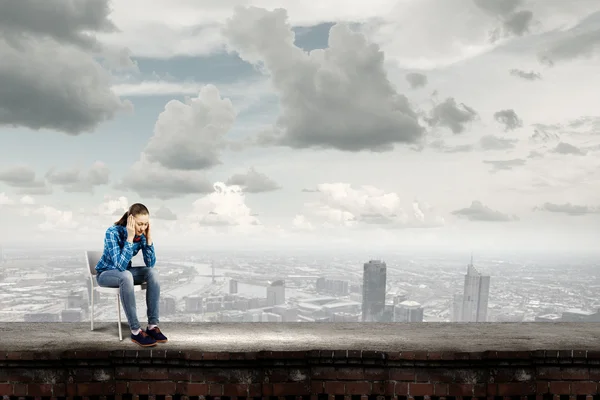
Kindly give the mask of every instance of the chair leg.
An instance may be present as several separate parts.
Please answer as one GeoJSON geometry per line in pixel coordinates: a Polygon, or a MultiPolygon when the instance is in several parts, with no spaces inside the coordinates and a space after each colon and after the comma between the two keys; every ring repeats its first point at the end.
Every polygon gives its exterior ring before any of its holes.
{"type": "Polygon", "coordinates": [[[91,294],[91,312],[90,316],[91,322],[91,331],[95,330],[94,329],[94,299],[95,291],[92,285],[91,294]]]}
{"type": "Polygon", "coordinates": [[[118,317],[118,322],[119,338],[121,342],[123,339],[122,335],[121,318],[121,312],[120,297],[118,293],[117,295],[117,299],[118,317]]]}

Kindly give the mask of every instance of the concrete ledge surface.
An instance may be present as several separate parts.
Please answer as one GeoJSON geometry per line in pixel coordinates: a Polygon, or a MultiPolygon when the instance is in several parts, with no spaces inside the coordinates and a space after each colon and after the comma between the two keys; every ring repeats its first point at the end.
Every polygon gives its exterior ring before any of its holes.
{"type": "MultiPolygon", "coordinates": [[[[370,350],[391,352],[398,351],[437,351],[460,352],[557,350],[600,350],[600,323],[369,323],[191,323],[170,322],[159,325],[170,342],[156,345],[153,349],[163,349],[220,352],[293,351],[316,350],[370,350]]],[[[140,350],[144,348],[130,341],[130,333],[127,324],[123,323],[123,342],[119,341],[117,322],[96,322],[94,331],[90,330],[90,323],[44,323],[0,322],[0,351],[54,351],[83,350],[87,351],[140,350]]]]}

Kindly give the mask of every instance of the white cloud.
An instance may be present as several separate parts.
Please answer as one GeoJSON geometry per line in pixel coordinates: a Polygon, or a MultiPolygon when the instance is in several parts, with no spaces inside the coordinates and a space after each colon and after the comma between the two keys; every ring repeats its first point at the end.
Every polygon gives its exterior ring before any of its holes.
{"type": "Polygon", "coordinates": [[[165,109],[159,116],[154,128],[154,133],[144,151],[145,154],[150,162],[156,162],[169,169],[194,170],[209,169],[221,163],[219,151],[225,146],[224,137],[235,121],[236,113],[230,100],[221,98],[219,91],[214,85],[205,85],[200,91],[196,98],[188,98],[185,103],[176,100],[172,100],[166,104],[165,109]]]}
{"type": "Polygon", "coordinates": [[[281,187],[274,181],[266,175],[255,170],[252,166],[245,174],[234,174],[226,182],[227,185],[234,185],[242,187],[245,192],[250,193],[255,193],[268,192],[280,189],[281,187]]]}
{"type": "Polygon", "coordinates": [[[317,185],[320,196],[318,201],[305,203],[307,217],[303,214],[294,220],[294,225],[300,227],[308,224],[315,225],[319,223],[324,227],[339,226],[353,227],[378,226],[389,228],[406,228],[437,227],[444,224],[444,220],[429,204],[422,204],[416,201],[406,204],[397,193],[387,192],[372,186],[363,186],[356,188],[346,183],[325,183],[317,185]]]}
{"type": "Polygon", "coordinates": [[[227,227],[237,232],[246,231],[250,228],[255,230],[262,224],[245,203],[244,195],[240,187],[236,186],[228,186],[220,182],[214,183],[214,192],[209,194],[204,197],[194,201],[192,212],[187,215],[185,219],[201,226],[227,227]]]}

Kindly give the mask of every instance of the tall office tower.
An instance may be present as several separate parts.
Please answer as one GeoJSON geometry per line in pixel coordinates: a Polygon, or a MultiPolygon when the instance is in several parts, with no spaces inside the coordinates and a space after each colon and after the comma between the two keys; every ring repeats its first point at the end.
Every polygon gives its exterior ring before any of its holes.
{"type": "Polygon", "coordinates": [[[465,276],[465,281],[460,322],[486,322],[487,318],[487,314],[490,280],[490,276],[484,276],[473,266],[473,259],[471,256],[471,262],[468,266],[467,274],[465,276]]]}
{"type": "Polygon", "coordinates": [[[276,305],[285,304],[285,284],[283,280],[277,280],[267,287],[267,305],[270,306],[276,305]]]}
{"type": "Polygon", "coordinates": [[[364,264],[363,281],[362,306],[362,322],[381,322],[382,317],[385,306],[386,284],[386,272],[387,268],[384,262],[377,260],[371,260],[364,264]]]}
{"type": "Polygon", "coordinates": [[[395,305],[394,306],[393,322],[423,322],[423,318],[424,310],[421,304],[417,302],[407,300],[395,305]]]}
{"type": "Polygon", "coordinates": [[[454,322],[459,322],[463,319],[462,318],[463,294],[454,294],[453,298],[452,307],[452,317],[451,321],[454,322]]]}
{"type": "Polygon", "coordinates": [[[237,294],[238,292],[238,281],[233,279],[232,278],[229,282],[229,293],[232,294],[237,294]]]}

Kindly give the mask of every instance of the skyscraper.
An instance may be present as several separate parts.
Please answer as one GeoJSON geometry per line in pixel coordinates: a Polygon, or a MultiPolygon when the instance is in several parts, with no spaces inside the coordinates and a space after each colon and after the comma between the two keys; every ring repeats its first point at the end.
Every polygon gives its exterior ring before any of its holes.
{"type": "Polygon", "coordinates": [[[377,260],[371,260],[364,264],[363,281],[362,312],[362,322],[381,322],[383,312],[385,308],[386,282],[386,275],[387,267],[384,262],[377,260]]]}
{"type": "Polygon", "coordinates": [[[267,305],[270,306],[285,304],[285,282],[282,280],[278,280],[271,283],[267,288],[267,305]]]}
{"type": "Polygon", "coordinates": [[[465,277],[464,289],[462,301],[462,308],[460,314],[460,322],[486,322],[487,318],[487,313],[490,282],[490,276],[482,275],[473,265],[473,257],[468,265],[467,273],[465,277]]]}

